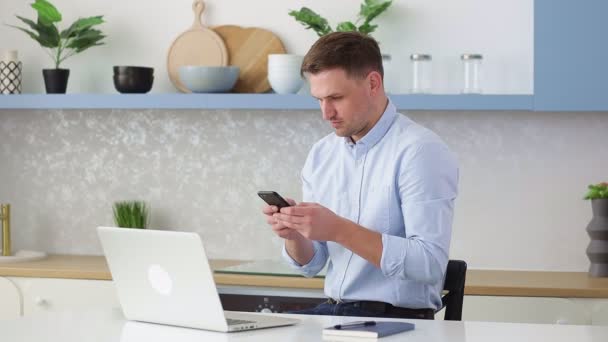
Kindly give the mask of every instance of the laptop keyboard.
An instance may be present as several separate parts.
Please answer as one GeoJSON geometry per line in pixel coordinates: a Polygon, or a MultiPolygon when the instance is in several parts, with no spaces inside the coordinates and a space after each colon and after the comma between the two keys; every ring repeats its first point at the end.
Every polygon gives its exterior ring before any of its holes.
{"type": "Polygon", "coordinates": [[[254,321],[244,320],[234,319],[227,318],[227,324],[230,325],[237,325],[244,324],[257,323],[254,321]]]}

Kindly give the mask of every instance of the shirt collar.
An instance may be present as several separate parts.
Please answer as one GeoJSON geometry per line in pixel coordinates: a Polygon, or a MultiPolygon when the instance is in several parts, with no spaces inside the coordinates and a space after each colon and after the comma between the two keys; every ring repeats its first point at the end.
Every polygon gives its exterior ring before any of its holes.
{"type": "MultiPolygon", "coordinates": [[[[368,133],[356,143],[364,146],[368,149],[372,147],[381,140],[381,139],[386,133],[388,131],[397,115],[396,108],[390,99],[389,99],[385,110],[380,118],[368,133]]],[[[348,145],[356,145],[352,142],[351,137],[344,137],[345,141],[348,145]]]]}

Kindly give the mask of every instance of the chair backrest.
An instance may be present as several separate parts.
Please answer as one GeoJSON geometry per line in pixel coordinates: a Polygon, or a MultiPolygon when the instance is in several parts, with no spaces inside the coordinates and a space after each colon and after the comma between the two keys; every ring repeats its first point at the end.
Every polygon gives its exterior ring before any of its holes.
{"type": "Polygon", "coordinates": [[[442,297],[442,309],[445,308],[444,320],[462,320],[462,313],[464,294],[467,265],[465,261],[459,260],[449,260],[447,267],[444,285],[444,290],[449,292],[442,297]]]}

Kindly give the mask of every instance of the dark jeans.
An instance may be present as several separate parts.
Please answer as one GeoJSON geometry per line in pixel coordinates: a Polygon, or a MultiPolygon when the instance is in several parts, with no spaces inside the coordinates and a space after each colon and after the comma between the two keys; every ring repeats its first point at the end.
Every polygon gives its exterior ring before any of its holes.
{"type": "Polygon", "coordinates": [[[288,313],[299,314],[322,315],[345,316],[370,317],[407,318],[405,319],[434,319],[434,312],[430,309],[410,309],[394,307],[393,305],[377,302],[354,302],[333,304],[328,302],[324,302],[313,308],[286,312],[288,313]]]}

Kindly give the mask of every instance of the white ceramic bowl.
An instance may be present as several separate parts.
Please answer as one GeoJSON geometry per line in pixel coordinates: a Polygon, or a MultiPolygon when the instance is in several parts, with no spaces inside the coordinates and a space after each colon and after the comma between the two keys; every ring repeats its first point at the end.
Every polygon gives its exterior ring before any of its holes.
{"type": "Polygon", "coordinates": [[[294,64],[295,65],[268,65],[268,70],[286,70],[284,69],[291,70],[298,70],[298,72],[301,68],[301,65],[297,64],[298,65],[294,64]]]}
{"type": "Polygon", "coordinates": [[[269,68],[276,67],[291,67],[300,68],[302,63],[300,62],[289,63],[287,62],[273,62],[269,60],[268,66],[269,68]]]}
{"type": "Polygon", "coordinates": [[[287,66],[269,65],[267,69],[268,71],[272,70],[276,70],[278,71],[280,70],[293,71],[291,70],[299,72],[301,68],[301,66],[299,65],[287,66]]]}
{"type": "Polygon", "coordinates": [[[303,60],[303,56],[299,55],[281,54],[270,54],[268,57],[268,69],[281,68],[291,68],[295,69],[300,70],[303,60]]]}
{"type": "Polygon", "coordinates": [[[297,73],[275,73],[269,72],[268,76],[268,80],[272,88],[276,93],[281,94],[293,94],[297,93],[302,86],[304,82],[298,71],[297,73]]]}
{"type": "Polygon", "coordinates": [[[179,67],[178,72],[180,80],[186,88],[195,93],[208,93],[229,92],[235,85],[239,75],[240,68],[236,66],[217,67],[209,66],[193,66],[189,65],[179,67]]]}
{"type": "Polygon", "coordinates": [[[288,76],[299,77],[300,77],[300,69],[298,68],[282,68],[284,69],[278,68],[271,68],[273,69],[268,69],[268,75],[288,76]]]}

